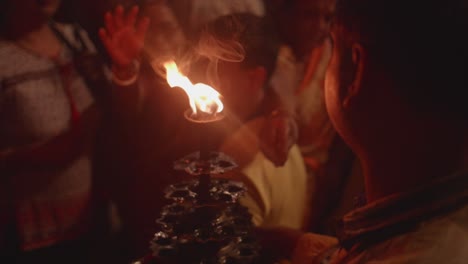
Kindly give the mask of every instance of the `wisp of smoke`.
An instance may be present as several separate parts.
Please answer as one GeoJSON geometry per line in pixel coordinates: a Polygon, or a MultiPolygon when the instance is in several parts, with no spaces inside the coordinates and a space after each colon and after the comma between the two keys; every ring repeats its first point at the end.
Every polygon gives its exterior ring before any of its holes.
{"type": "MultiPolygon", "coordinates": [[[[242,62],[245,58],[245,50],[238,38],[243,31],[245,26],[234,17],[229,22],[221,25],[214,23],[208,24],[200,33],[197,44],[189,50],[185,49],[169,56],[159,56],[157,57],[149,55],[155,53],[153,49],[146,52],[152,62],[153,68],[158,75],[165,76],[162,64],[169,60],[175,60],[181,72],[188,74],[199,61],[204,61],[203,67],[207,67],[203,71],[203,81],[215,87],[219,85],[218,68],[219,62],[242,62]]],[[[197,71],[202,69],[193,69],[197,71]]]]}
{"type": "MultiPolygon", "coordinates": [[[[245,51],[241,43],[236,38],[236,34],[232,34],[232,38],[220,38],[208,29],[202,31],[198,44],[195,49],[195,53],[201,58],[207,59],[208,61],[206,72],[207,81],[216,87],[219,85],[218,70],[218,65],[220,61],[229,62],[242,62],[245,57],[245,51]]],[[[233,30],[240,30],[239,25],[233,30]]]]}

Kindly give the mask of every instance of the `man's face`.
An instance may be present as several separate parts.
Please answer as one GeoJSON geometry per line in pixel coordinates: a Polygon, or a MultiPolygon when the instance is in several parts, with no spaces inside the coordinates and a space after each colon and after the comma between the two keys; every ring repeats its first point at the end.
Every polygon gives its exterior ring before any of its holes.
{"type": "Polygon", "coordinates": [[[322,44],[325,38],[328,36],[330,23],[334,10],[335,5],[334,0],[295,0],[279,12],[282,12],[280,23],[280,29],[283,36],[290,46],[291,45],[295,52],[299,56],[305,56],[315,47],[322,44]]]}
{"type": "Polygon", "coordinates": [[[237,117],[242,121],[244,121],[252,115],[257,109],[263,98],[263,84],[259,84],[254,80],[256,72],[251,69],[244,67],[241,63],[231,62],[222,62],[218,64],[217,74],[218,78],[215,88],[223,95],[223,101],[228,109],[237,117]]]}

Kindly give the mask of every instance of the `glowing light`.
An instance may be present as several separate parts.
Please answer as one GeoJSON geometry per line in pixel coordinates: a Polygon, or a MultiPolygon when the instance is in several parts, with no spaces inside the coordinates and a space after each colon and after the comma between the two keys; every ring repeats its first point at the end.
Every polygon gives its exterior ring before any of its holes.
{"type": "Polygon", "coordinates": [[[193,114],[197,114],[200,112],[213,115],[222,111],[224,107],[220,99],[221,95],[215,89],[208,85],[201,83],[193,84],[189,79],[189,78],[182,74],[179,70],[176,63],[174,61],[170,61],[163,64],[166,70],[166,78],[168,83],[172,88],[179,87],[183,89],[189,97],[189,101],[193,114]]]}

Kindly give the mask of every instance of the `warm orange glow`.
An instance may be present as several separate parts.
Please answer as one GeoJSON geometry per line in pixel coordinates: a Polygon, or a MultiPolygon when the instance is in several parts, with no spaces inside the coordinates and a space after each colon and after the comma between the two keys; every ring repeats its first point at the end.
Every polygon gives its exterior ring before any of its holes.
{"type": "Polygon", "coordinates": [[[166,69],[166,77],[168,84],[172,87],[179,87],[183,89],[187,94],[189,98],[190,106],[194,114],[198,114],[198,111],[210,114],[220,113],[224,107],[220,99],[220,94],[214,89],[210,86],[202,83],[193,84],[190,80],[179,71],[177,65],[174,61],[170,61],[163,64],[166,69]]]}

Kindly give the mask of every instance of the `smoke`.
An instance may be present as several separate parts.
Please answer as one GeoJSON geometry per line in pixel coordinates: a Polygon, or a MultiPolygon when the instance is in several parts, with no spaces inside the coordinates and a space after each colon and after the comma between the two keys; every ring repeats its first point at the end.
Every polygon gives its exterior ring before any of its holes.
{"type": "Polygon", "coordinates": [[[171,60],[179,61],[179,59],[186,49],[185,46],[187,42],[183,32],[179,25],[177,20],[172,11],[163,1],[156,0],[147,1],[142,7],[142,15],[150,18],[150,24],[146,35],[145,44],[143,51],[143,55],[146,60],[150,61],[155,73],[163,77],[165,74],[163,66],[164,63],[171,60]]]}
{"type": "Polygon", "coordinates": [[[206,74],[207,82],[216,87],[220,85],[220,82],[218,72],[218,67],[220,62],[230,62],[239,63],[245,60],[245,50],[241,43],[234,38],[226,39],[219,38],[208,30],[204,30],[201,34],[199,41],[195,49],[195,53],[198,58],[207,60],[206,74]]]}
{"type": "Polygon", "coordinates": [[[245,29],[245,25],[236,16],[231,16],[230,19],[224,19],[219,22],[218,20],[208,24],[199,34],[198,39],[193,45],[185,41],[183,45],[172,43],[170,52],[162,52],[170,49],[162,49],[158,46],[165,42],[163,40],[154,36],[151,38],[160,40],[150,42],[145,45],[144,53],[150,61],[156,73],[163,77],[166,75],[162,66],[165,62],[172,60],[176,62],[181,72],[188,76],[195,78],[192,82],[203,82],[215,87],[219,87],[220,83],[218,72],[219,62],[230,62],[239,63],[244,61],[246,52],[239,39],[239,37],[245,29]]]}

